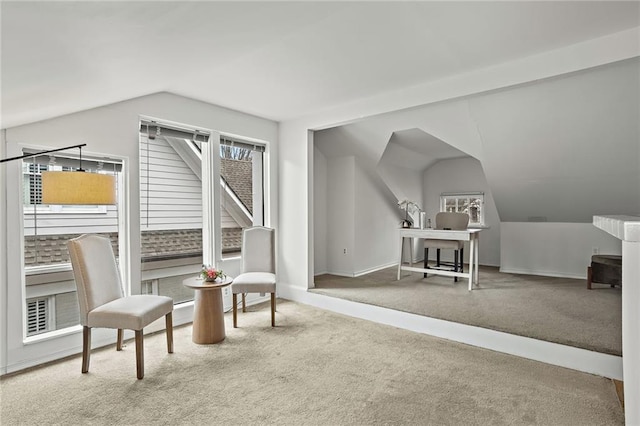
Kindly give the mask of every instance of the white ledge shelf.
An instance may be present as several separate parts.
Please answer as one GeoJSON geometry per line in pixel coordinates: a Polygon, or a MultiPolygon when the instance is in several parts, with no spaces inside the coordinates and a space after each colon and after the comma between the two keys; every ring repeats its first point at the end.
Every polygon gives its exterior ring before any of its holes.
{"type": "Polygon", "coordinates": [[[605,215],[601,216],[593,216],[593,225],[623,241],[640,242],[640,216],[632,215],[605,215]]]}
{"type": "Polygon", "coordinates": [[[621,289],[622,315],[622,346],[623,374],[625,401],[625,423],[631,425],[640,425],[640,312],[638,308],[640,301],[640,215],[616,215],[606,216],[593,216],[593,225],[602,230],[622,240],[622,285],[621,289]]]}

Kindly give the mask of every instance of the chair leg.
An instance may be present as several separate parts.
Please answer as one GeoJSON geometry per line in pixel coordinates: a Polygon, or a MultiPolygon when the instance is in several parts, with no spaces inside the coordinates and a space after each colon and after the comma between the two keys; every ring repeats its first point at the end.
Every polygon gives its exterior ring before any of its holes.
{"type": "Polygon", "coordinates": [[[118,329],[117,332],[117,340],[116,349],[117,351],[121,351],[122,350],[123,342],[123,329],[118,329]]]}
{"type": "Polygon", "coordinates": [[[135,330],[136,357],[136,364],[137,378],[142,379],[144,375],[144,358],[143,335],[143,330],[135,330]]]}
{"type": "Polygon", "coordinates": [[[274,327],[275,327],[275,312],[276,302],[275,293],[271,293],[271,326],[274,327]]]}
{"type": "Polygon", "coordinates": [[[464,264],[464,260],[463,262],[464,257],[463,252],[464,254],[464,250],[462,247],[460,250],[460,272],[464,272],[463,266],[464,264]]]}
{"type": "Polygon", "coordinates": [[[237,328],[237,294],[235,293],[234,292],[232,296],[233,302],[232,300],[233,308],[233,327],[236,328],[237,328]]]}
{"type": "MultiPolygon", "coordinates": [[[[427,269],[428,269],[428,248],[425,248],[424,251],[424,268],[427,269]]],[[[426,278],[427,276],[427,272],[423,273],[423,278],[426,278]]]]}
{"type": "Polygon", "coordinates": [[[167,345],[168,353],[172,353],[174,352],[173,343],[173,329],[172,312],[169,312],[165,317],[166,329],[166,333],[167,345]]]}
{"type": "Polygon", "coordinates": [[[246,293],[242,293],[242,312],[245,313],[246,311],[246,305],[245,301],[246,297],[246,293]]]}
{"type": "Polygon", "coordinates": [[[587,273],[587,289],[592,289],[592,270],[591,266],[588,266],[587,273]]]}
{"type": "MultiPolygon", "coordinates": [[[[454,271],[457,272],[458,272],[458,250],[454,250],[454,271]]],[[[454,277],[454,282],[457,282],[458,280],[458,276],[454,277]]]]}
{"type": "Polygon", "coordinates": [[[436,262],[437,267],[440,267],[440,249],[437,249],[437,264],[436,262]]]}
{"type": "Polygon", "coordinates": [[[91,328],[83,325],[83,341],[82,364],[82,373],[87,373],[89,369],[90,358],[91,342],[91,328]]]}

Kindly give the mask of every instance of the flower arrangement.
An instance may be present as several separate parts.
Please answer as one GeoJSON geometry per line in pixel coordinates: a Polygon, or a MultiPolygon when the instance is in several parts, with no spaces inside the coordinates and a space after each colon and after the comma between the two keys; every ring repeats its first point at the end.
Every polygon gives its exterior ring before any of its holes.
{"type": "Polygon", "coordinates": [[[215,281],[218,278],[223,278],[226,276],[222,270],[217,269],[214,267],[208,265],[204,265],[202,266],[201,275],[203,279],[203,280],[211,282],[215,281]]]}
{"type": "Polygon", "coordinates": [[[405,210],[405,219],[401,223],[402,228],[410,228],[413,226],[413,222],[408,213],[413,213],[420,210],[420,208],[414,201],[406,200],[398,201],[398,205],[400,208],[405,210]]]}

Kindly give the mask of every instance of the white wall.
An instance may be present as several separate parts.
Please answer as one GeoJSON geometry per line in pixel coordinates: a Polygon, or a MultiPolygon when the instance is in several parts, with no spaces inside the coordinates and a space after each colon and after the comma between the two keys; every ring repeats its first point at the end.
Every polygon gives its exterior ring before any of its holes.
{"type": "MultiPolygon", "coordinates": [[[[397,200],[373,168],[363,166],[354,156],[328,157],[314,147],[314,165],[315,169],[314,184],[314,231],[316,236],[314,248],[314,274],[328,273],[347,276],[357,276],[396,263],[398,254],[397,231],[403,213],[397,206],[397,200]]],[[[421,195],[421,186],[417,176],[411,193],[421,195]]],[[[402,173],[405,169],[398,168],[402,173]]]]}
{"type": "Polygon", "coordinates": [[[314,169],[315,175],[313,180],[314,190],[313,204],[314,206],[314,219],[313,223],[315,239],[314,254],[314,276],[328,272],[327,255],[327,236],[328,232],[327,221],[327,215],[328,209],[334,207],[328,205],[329,201],[327,193],[327,158],[314,146],[314,169]]]}
{"type": "Polygon", "coordinates": [[[586,273],[594,247],[601,254],[611,254],[620,255],[622,251],[622,244],[620,240],[598,229],[590,223],[533,223],[502,222],[501,227],[501,251],[500,270],[506,272],[576,278],[586,278],[586,273]]]}
{"type": "MultiPolygon", "coordinates": [[[[6,182],[5,173],[2,166],[0,170],[0,375],[6,374],[7,358],[7,339],[8,309],[6,309],[8,305],[7,298],[8,283],[7,264],[7,220],[7,211],[6,182]]],[[[6,130],[0,129],[0,158],[7,158],[6,145],[6,130]]]]}
{"type": "Polygon", "coordinates": [[[355,224],[356,210],[354,194],[355,190],[355,160],[353,156],[330,158],[327,165],[327,192],[328,196],[327,203],[327,256],[328,272],[340,275],[352,275],[354,270],[355,242],[355,224]]]}
{"type": "Polygon", "coordinates": [[[397,229],[399,228],[397,200],[378,176],[375,171],[361,166],[356,160],[355,177],[355,244],[354,275],[360,275],[396,263],[398,258],[398,238],[397,229]]]}
{"type": "MultiPolygon", "coordinates": [[[[128,279],[132,282],[140,282],[140,216],[139,141],[139,117],[143,115],[202,128],[250,137],[268,142],[265,166],[269,173],[266,188],[272,196],[266,207],[267,225],[278,227],[278,126],[275,122],[202,102],[166,93],[159,93],[23,126],[6,129],[6,156],[20,155],[20,143],[55,148],[87,142],[86,153],[108,154],[125,158],[129,173],[125,184],[128,207],[126,214],[130,231],[131,265],[128,279]]],[[[12,321],[5,326],[7,335],[6,358],[3,368],[15,369],[79,352],[82,338],[77,333],[27,345],[23,344],[22,332],[21,311],[23,303],[20,283],[23,282],[20,253],[13,249],[9,250],[9,241],[20,241],[19,231],[22,218],[15,209],[9,209],[2,219],[7,228],[7,238],[2,238],[3,249],[6,254],[7,278],[3,277],[2,288],[7,290],[7,297],[0,311],[7,312],[12,321]]],[[[17,162],[3,163],[3,179],[11,174],[13,185],[7,188],[7,199],[17,199],[19,191],[17,162]]],[[[95,343],[101,342],[101,337],[96,332],[95,343]]],[[[181,318],[175,319],[177,325],[181,318]]]]}
{"type": "MultiPolygon", "coordinates": [[[[483,265],[500,266],[500,219],[492,195],[491,190],[487,182],[480,162],[473,158],[468,157],[455,159],[442,160],[429,167],[424,173],[424,189],[425,211],[435,227],[435,216],[440,210],[440,195],[444,192],[484,192],[485,223],[489,228],[480,232],[479,263],[483,265]]],[[[469,254],[468,243],[465,249],[465,257],[469,254]]],[[[435,253],[429,253],[430,259],[435,259],[435,253]]]]}

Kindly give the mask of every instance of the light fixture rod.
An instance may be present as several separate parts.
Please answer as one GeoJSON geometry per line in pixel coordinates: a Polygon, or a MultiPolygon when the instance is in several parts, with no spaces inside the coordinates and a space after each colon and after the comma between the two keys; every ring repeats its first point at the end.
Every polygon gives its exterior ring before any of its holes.
{"type": "Polygon", "coordinates": [[[75,148],[79,148],[80,150],[80,156],[81,154],[81,147],[86,146],[86,142],[85,144],[81,144],[72,146],[50,150],[27,154],[20,156],[3,159],[0,159],[0,163],[27,158],[33,157],[45,154],[61,151],[75,148]]]}

